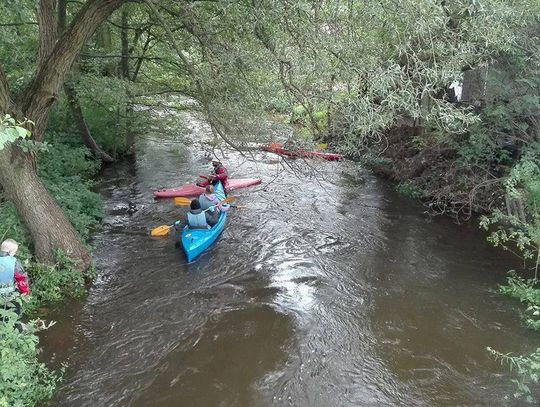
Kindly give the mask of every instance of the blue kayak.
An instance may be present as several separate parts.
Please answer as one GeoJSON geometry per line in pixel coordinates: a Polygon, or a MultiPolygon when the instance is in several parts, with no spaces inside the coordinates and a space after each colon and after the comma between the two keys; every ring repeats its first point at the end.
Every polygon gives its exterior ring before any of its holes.
{"type": "MultiPolygon", "coordinates": [[[[192,262],[205,251],[211,247],[219,238],[225,227],[227,216],[227,212],[221,212],[218,223],[209,229],[189,229],[188,225],[183,230],[181,238],[182,243],[188,262],[192,262]]],[[[226,199],[220,182],[215,188],[215,194],[219,200],[226,199]]]]}

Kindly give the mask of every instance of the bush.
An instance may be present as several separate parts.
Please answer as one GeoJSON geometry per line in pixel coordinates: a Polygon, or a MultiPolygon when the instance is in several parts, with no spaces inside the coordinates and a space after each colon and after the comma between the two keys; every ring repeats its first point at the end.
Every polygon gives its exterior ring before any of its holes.
{"type": "Polygon", "coordinates": [[[35,312],[37,308],[45,304],[60,303],[69,298],[79,298],[85,294],[85,284],[84,275],[76,270],[74,262],[64,253],[58,251],[57,258],[57,263],[53,266],[47,266],[42,264],[36,263],[31,264],[26,270],[30,278],[31,295],[28,303],[24,304],[24,311],[30,313],[35,312]]]}
{"type": "Polygon", "coordinates": [[[0,205],[0,242],[7,238],[15,239],[19,244],[18,258],[22,260],[27,260],[31,258],[31,254],[29,246],[30,244],[30,238],[28,233],[17,214],[15,207],[11,202],[2,202],[0,205]]]}
{"type": "MultiPolygon", "coordinates": [[[[511,356],[510,354],[504,354],[489,347],[486,349],[496,360],[500,360],[502,364],[507,364],[511,369],[517,373],[517,379],[513,380],[516,384],[517,389],[514,395],[517,398],[523,397],[530,403],[534,402],[529,385],[531,383],[538,384],[540,377],[540,348],[528,355],[511,356]]],[[[508,279],[508,284],[500,287],[499,291],[504,294],[517,299],[528,305],[525,312],[525,321],[529,329],[540,331],[540,289],[537,289],[537,280],[525,280],[519,277],[515,274],[511,273],[508,279]]]]}
{"type": "Polygon", "coordinates": [[[96,225],[103,216],[101,199],[98,194],[92,192],[93,182],[90,178],[96,174],[100,167],[100,162],[93,160],[90,156],[89,150],[85,147],[73,147],[57,142],[49,147],[48,151],[41,153],[39,165],[39,173],[48,189],[66,212],[71,222],[84,239],[88,239],[92,227],[96,225]]]}
{"type": "Polygon", "coordinates": [[[423,197],[423,193],[421,189],[416,185],[410,181],[406,181],[399,184],[398,184],[396,188],[399,193],[407,197],[415,199],[419,199],[423,197]]]}
{"type": "MultiPolygon", "coordinates": [[[[504,247],[510,246],[517,247],[526,262],[533,262],[534,278],[527,281],[514,273],[510,274],[507,285],[500,287],[499,291],[503,294],[519,300],[527,306],[525,313],[525,321],[528,328],[540,332],[540,293],[538,275],[540,263],[540,167],[537,162],[538,152],[538,146],[530,146],[519,162],[512,168],[505,182],[505,187],[508,199],[519,203],[520,210],[512,212],[509,207],[506,214],[499,210],[495,211],[491,217],[482,217],[481,226],[488,231],[492,226],[496,228],[488,238],[495,246],[500,245],[504,247]]],[[[517,385],[516,397],[523,397],[530,402],[534,402],[528,383],[538,383],[540,376],[540,348],[529,355],[513,356],[488,348],[488,352],[495,358],[508,365],[518,373],[518,379],[514,380],[517,385]]]]}
{"type": "Polygon", "coordinates": [[[3,320],[0,324],[0,342],[2,346],[0,354],[0,407],[19,407],[33,405],[40,401],[49,399],[54,393],[57,383],[61,380],[62,372],[50,372],[43,363],[38,362],[38,338],[36,334],[39,330],[49,328],[43,326],[39,327],[39,321],[32,321],[27,324],[23,332],[19,332],[16,326],[20,322],[15,312],[3,309],[6,303],[21,300],[15,297],[0,296],[0,316],[3,320]]]}

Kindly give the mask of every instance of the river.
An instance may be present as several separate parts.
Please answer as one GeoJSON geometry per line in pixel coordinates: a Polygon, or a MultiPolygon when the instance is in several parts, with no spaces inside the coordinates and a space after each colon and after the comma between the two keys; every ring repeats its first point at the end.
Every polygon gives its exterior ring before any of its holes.
{"type": "Polygon", "coordinates": [[[248,208],[233,210],[219,244],[193,264],[187,264],[182,251],[174,247],[174,240],[150,238],[150,228],[171,223],[187,211],[168,200],[154,201],[152,190],[189,183],[210,170],[208,159],[194,141],[207,131],[205,124],[185,112],[185,127],[162,138],[155,134],[139,141],[137,160],[108,167],[97,186],[106,203],[105,227],[93,236],[98,273],[86,299],[65,305],[51,315],[58,323],[40,336],[45,358],[55,367],[68,362],[65,379],[50,406],[340,406],[381,405],[450,406],[461,405],[520,405],[513,397],[512,374],[486,354],[487,345],[504,352],[527,353],[536,348],[538,337],[525,329],[518,317],[519,304],[492,292],[517,263],[504,252],[490,247],[474,224],[457,225],[447,218],[430,217],[419,203],[403,198],[389,185],[350,163],[284,161],[272,154],[259,152],[247,158],[228,150],[221,156],[233,178],[262,177],[263,185],[235,191],[239,204],[248,208]]]}

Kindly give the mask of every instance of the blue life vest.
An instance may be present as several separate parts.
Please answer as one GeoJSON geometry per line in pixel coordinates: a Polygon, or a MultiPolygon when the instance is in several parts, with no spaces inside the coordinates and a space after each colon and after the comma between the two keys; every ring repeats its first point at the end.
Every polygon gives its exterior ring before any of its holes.
{"type": "Polygon", "coordinates": [[[209,227],[208,222],[207,224],[206,216],[205,212],[201,212],[197,214],[194,214],[190,212],[187,213],[188,226],[189,228],[196,229],[208,229],[209,227]]]}
{"type": "Polygon", "coordinates": [[[7,294],[13,292],[15,289],[15,272],[16,258],[12,256],[2,256],[0,259],[0,294],[7,294]]]}

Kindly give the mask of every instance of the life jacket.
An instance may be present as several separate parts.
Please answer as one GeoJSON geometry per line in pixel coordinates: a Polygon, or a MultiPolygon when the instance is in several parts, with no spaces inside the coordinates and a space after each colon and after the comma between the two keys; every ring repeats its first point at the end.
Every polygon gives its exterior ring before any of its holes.
{"type": "Polygon", "coordinates": [[[202,210],[207,210],[205,209],[211,208],[210,211],[214,213],[215,208],[212,207],[218,203],[217,199],[215,195],[213,194],[210,195],[210,198],[205,194],[204,193],[199,196],[199,200],[201,207],[202,210]],[[212,201],[211,197],[212,198],[214,199],[212,201]]]}
{"type": "Polygon", "coordinates": [[[0,259],[0,294],[7,294],[13,292],[15,289],[15,272],[16,258],[12,256],[2,256],[0,259]]]}
{"type": "Polygon", "coordinates": [[[210,227],[207,222],[205,212],[200,211],[200,212],[195,214],[190,211],[190,212],[187,213],[188,227],[192,229],[206,229],[210,228],[210,227]]]}
{"type": "MultiPolygon", "coordinates": [[[[218,176],[225,190],[226,189],[228,188],[228,172],[226,168],[221,165],[220,166],[214,169],[214,174],[218,176]]],[[[214,184],[216,183],[218,182],[214,182],[214,184]]]]}

